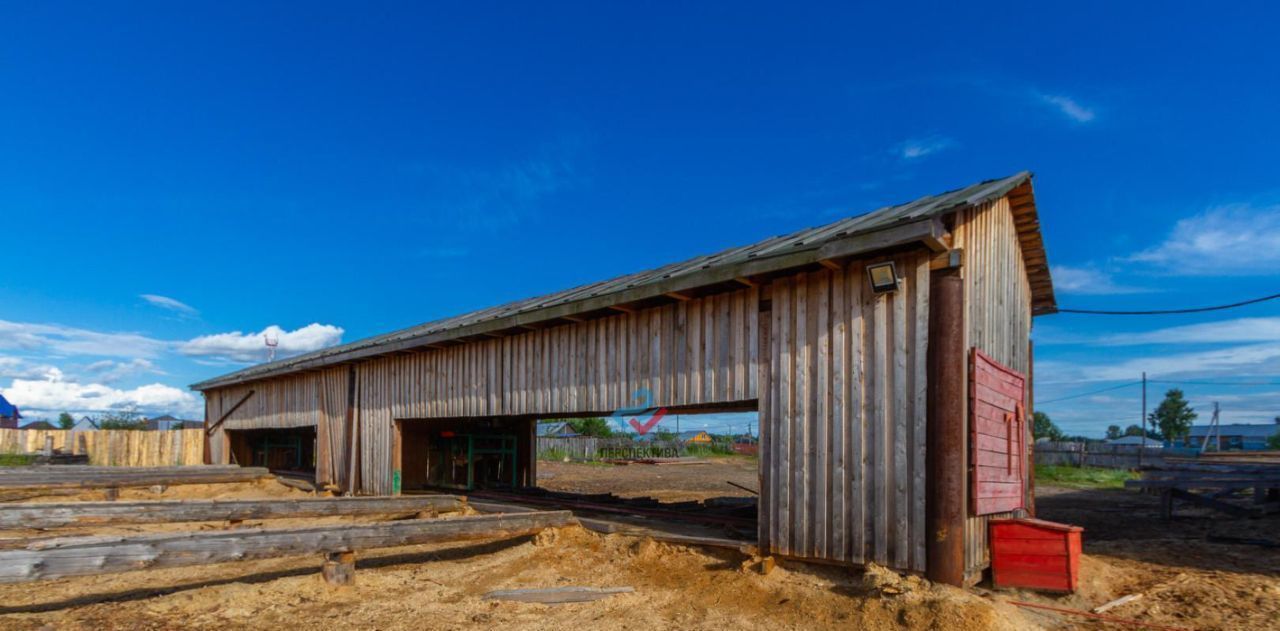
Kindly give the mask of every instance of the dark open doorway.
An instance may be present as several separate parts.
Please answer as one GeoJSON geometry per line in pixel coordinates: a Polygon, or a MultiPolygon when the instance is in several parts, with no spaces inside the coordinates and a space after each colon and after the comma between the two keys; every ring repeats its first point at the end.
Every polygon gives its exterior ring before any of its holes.
{"type": "Polygon", "coordinates": [[[232,463],[244,466],[254,466],[265,467],[275,473],[297,474],[315,477],[315,457],[316,427],[304,427],[246,430],[227,430],[232,463]]]}
{"type": "Polygon", "coordinates": [[[514,489],[532,485],[533,420],[513,418],[484,418],[459,420],[397,420],[396,477],[393,481],[393,492],[439,489],[464,490],[489,489],[514,489]]]}

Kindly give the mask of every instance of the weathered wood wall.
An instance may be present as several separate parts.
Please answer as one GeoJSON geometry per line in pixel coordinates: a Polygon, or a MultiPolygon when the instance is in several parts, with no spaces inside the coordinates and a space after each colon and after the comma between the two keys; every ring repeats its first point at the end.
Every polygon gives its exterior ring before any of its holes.
{"type": "Polygon", "coordinates": [[[53,448],[76,455],[88,454],[90,465],[107,466],[149,466],[198,465],[203,463],[203,429],[150,431],[130,430],[33,430],[0,428],[0,453],[37,453],[44,449],[48,436],[53,438],[53,448]]]}
{"type": "MultiPolygon", "coordinates": [[[[749,401],[757,398],[757,373],[759,290],[753,287],[638,311],[454,346],[368,360],[355,365],[354,422],[358,424],[359,478],[364,493],[391,493],[393,420],[548,414],[610,413],[619,408],[638,406],[680,406],[749,401]],[[650,394],[636,399],[637,391],[650,394]]],[[[320,483],[335,481],[346,489],[348,438],[344,432],[349,367],[340,367],[207,391],[207,418],[213,423],[251,390],[255,393],[229,416],[211,439],[214,463],[227,463],[224,430],[317,426],[317,476],[320,483]]]]}
{"type": "Polygon", "coordinates": [[[229,460],[225,430],[243,430],[315,426],[317,430],[316,470],[318,483],[338,483],[345,489],[348,472],[343,465],[346,447],[345,417],[348,405],[349,367],[337,366],[320,371],[304,373],[213,390],[206,392],[206,418],[211,425],[220,419],[252,390],[253,394],[231,413],[209,439],[213,463],[227,464],[229,460]]]}
{"type": "Polygon", "coordinates": [[[393,420],[507,415],[609,413],[620,408],[636,406],[680,406],[755,400],[759,289],[749,288],[628,313],[414,354],[379,358],[356,365],[362,489],[374,493],[391,492],[393,420]],[[638,391],[651,392],[651,397],[635,399],[638,391]]]}
{"type": "Polygon", "coordinates": [[[870,292],[863,263],[777,280],[772,283],[767,366],[762,372],[761,441],[762,473],[760,537],[762,544],[777,554],[852,563],[872,561],[902,569],[924,570],[926,373],[929,272],[929,256],[923,251],[895,257],[902,284],[898,292],[877,295],[870,292]]]}
{"type": "MultiPolygon", "coordinates": [[[[1030,367],[1031,291],[1019,242],[1015,219],[1008,196],[994,201],[958,212],[953,232],[954,246],[964,249],[964,263],[962,268],[965,290],[967,348],[975,346],[1005,366],[1026,375],[1030,367]]],[[[989,565],[987,522],[1007,514],[980,516],[970,516],[966,521],[965,544],[965,562],[967,570],[972,573],[989,565]]],[[[1027,442],[1032,441],[1028,422],[1027,442]]]]}

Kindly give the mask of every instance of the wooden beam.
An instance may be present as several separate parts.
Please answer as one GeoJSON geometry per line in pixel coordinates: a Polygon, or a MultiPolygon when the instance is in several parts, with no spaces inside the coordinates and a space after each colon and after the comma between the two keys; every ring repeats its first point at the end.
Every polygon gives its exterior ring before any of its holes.
{"type": "Polygon", "coordinates": [[[222,423],[224,422],[237,410],[255,393],[255,389],[251,389],[239,400],[213,424],[206,429],[206,435],[211,436],[222,423]]]}
{"type": "Polygon", "coordinates": [[[693,300],[694,296],[686,292],[671,291],[665,293],[666,296],[682,302],[693,300]]]}
{"type": "Polygon", "coordinates": [[[246,529],[147,534],[132,536],[70,537],[39,542],[22,549],[0,550],[0,583],[15,583],[151,569],[188,566],[316,553],[324,554],[431,543],[483,539],[502,539],[535,534],[547,528],[570,526],[576,522],[569,511],[540,512],[462,517],[451,519],[423,519],[357,525],[347,524],[296,529],[246,529]]]}
{"type": "MultiPolygon", "coordinates": [[[[44,489],[99,488],[119,488],[163,485],[170,486],[189,484],[202,484],[250,482],[272,476],[266,468],[256,467],[214,468],[210,470],[202,466],[188,466],[146,471],[132,471],[123,466],[112,472],[64,473],[55,472],[31,474],[0,474],[0,491],[44,489]]],[[[59,466],[50,468],[71,468],[59,466]]]]}
{"type": "Polygon", "coordinates": [[[326,553],[326,559],[322,567],[321,573],[326,583],[336,586],[348,586],[355,583],[355,552],[336,552],[326,553]]]}
{"type": "Polygon", "coordinates": [[[954,248],[949,250],[939,253],[932,257],[930,261],[930,271],[936,271],[961,267],[963,263],[963,248],[954,248]]]}
{"type": "Polygon", "coordinates": [[[746,277],[738,277],[731,279],[748,288],[754,287],[758,287],[760,283],[750,278],[746,277]]]}
{"type": "Polygon", "coordinates": [[[635,592],[634,588],[628,586],[599,588],[591,587],[566,586],[550,588],[528,588],[492,591],[485,594],[482,600],[500,600],[531,603],[554,604],[584,602],[600,600],[616,594],[635,592]]]}
{"type": "Polygon", "coordinates": [[[627,314],[635,314],[637,311],[637,309],[628,306],[620,305],[610,305],[608,308],[611,310],[627,314]]]}
{"type": "Polygon", "coordinates": [[[129,524],[248,520],[255,519],[373,515],[410,515],[418,513],[448,512],[461,510],[465,503],[460,497],[449,495],[390,497],[367,497],[273,500],[206,500],[8,504],[0,504],[0,528],[53,528],[129,524]]]}

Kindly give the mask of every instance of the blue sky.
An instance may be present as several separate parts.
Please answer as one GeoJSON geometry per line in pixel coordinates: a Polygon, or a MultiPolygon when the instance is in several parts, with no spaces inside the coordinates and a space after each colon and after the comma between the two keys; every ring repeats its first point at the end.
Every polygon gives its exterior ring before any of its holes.
{"type": "MultiPolygon", "coordinates": [[[[1032,169],[1061,306],[1114,309],[1195,306],[1272,293],[1280,286],[1280,185],[1274,176],[1280,51],[1269,44],[1279,11],[1264,4],[1165,3],[1161,10],[1085,2],[1046,6],[879,6],[668,3],[632,8],[586,4],[266,3],[50,3],[0,5],[0,215],[5,236],[0,265],[0,391],[35,415],[137,404],[145,411],[198,414],[200,403],[185,385],[264,358],[260,333],[272,326],[282,353],[295,353],[729,247],[1019,170],[1032,169]]],[[[1037,319],[1037,398],[1046,401],[1135,381],[1143,369],[1169,382],[1280,382],[1280,302],[1200,316],[1121,318],[1058,315],[1037,319]]],[[[1140,418],[1137,387],[1042,405],[1067,431],[1093,434],[1140,418]]],[[[1194,406],[1206,411],[1218,399],[1228,420],[1262,422],[1280,413],[1280,386],[1185,385],[1194,406]]]]}

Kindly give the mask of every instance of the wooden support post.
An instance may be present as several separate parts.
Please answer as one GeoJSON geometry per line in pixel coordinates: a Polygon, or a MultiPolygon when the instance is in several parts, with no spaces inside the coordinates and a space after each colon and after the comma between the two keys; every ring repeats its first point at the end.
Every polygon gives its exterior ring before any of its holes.
{"type": "Polygon", "coordinates": [[[355,553],[350,551],[326,553],[321,572],[322,576],[326,583],[332,586],[349,586],[355,583],[355,553]]]}
{"type": "Polygon", "coordinates": [[[964,586],[965,483],[967,479],[965,448],[965,370],[963,281],[957,269],[932,272],[930,288],[929,339],[927,355],[927,394],[926,575],[931,581],[957,586],[964,586]]]}

